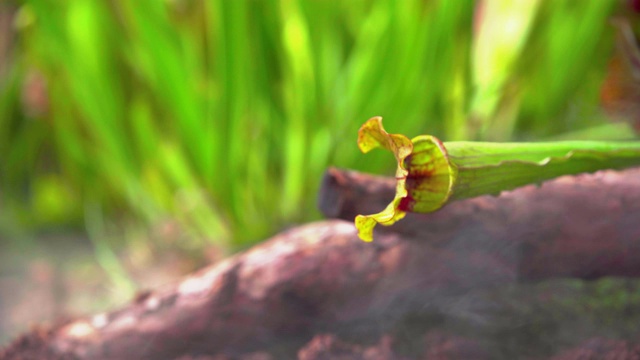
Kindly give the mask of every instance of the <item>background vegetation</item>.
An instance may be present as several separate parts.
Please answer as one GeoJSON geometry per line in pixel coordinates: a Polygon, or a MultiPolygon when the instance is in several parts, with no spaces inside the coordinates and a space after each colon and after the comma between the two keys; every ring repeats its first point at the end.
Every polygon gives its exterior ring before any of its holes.
{"type": "Polygon", "coordinates": [[[211,243],[227,252],[249,245],[291,225],[317,218],[316,191],[323,172],[328,164],[383,174],[394,170],[393,160],[382,154],[360,155],[355,144],[357,127],[371,116],[382,115],[389,130],[410,135],[432,133],[446,140],[541,140],[559,137],[618,138],[632,136],[630,128],[614,123],[600,108],[602,86],[614,48],[615,30],[609,23],[614,14],[630,10],[628,4],[610,0],[497,1],[391,0],[283,0],[239,1],[139,0],[83,1],[30,0],[5,2],[2,7],[11,13],[11,48],[5,53],[0,75],[0,242],[22,241],[47,231],[81,231],[87,233],[106,265],[110,263],[109,249],[130,241],[165,241],[154,235],[154,229],[168,227],[179,229],[166,245],[197,250],[211,243]]]}

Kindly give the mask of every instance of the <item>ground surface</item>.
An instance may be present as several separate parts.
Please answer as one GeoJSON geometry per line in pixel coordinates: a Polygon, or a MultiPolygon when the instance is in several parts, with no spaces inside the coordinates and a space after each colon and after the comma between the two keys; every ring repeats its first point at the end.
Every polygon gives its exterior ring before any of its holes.
{"type": "Polygon", "coordinates": [[[640,359],[640,181],[640,169],[561,178],[538,187],[525,187],[498,197],[483,197],[454,203],[439,212],[426,215],[412,215],[390,228],[379,229],[372,244],[359,241],[351,220],[355,214],[381,208],[393,192],[393,179],[381,179],[348,172],[329,171],[321,193],[320,209],[329,217],[339,218],[290,229],[242,253],[202,269],[178,281],[138,295],[130,303],[111,311],[78,318],[54,327],[44,327],[22,335],[0,353],[0,359],[272,359],[565,359],[640,359]]]}
{"type": "Polygon", "coordinates": [[[36,325],[54,324],[79,316],[108,310],[127,303],[137,292],[158,287],[176,281],[189,272],[203,265],[203,257],[195,258],[179,251],[158,253],[138,252],[138,256],[131,252],[119,255],[119,259],[131,281],[123,284],[124,279],[119,279],[109,275],[110,269],[102,266],[90,241],[84,236],[65,231],[55,235],[46,234],[19,241],[15,239],[0,241],[0,320],[0,348],[7,345],[12,338],[36,325]]]}

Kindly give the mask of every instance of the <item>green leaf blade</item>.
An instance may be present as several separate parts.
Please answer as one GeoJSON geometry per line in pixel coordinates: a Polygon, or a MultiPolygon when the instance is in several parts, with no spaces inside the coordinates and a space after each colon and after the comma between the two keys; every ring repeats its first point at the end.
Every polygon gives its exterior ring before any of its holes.
{"type": "Polygon", "coordinates": [[[636,143],[565,142],[561,144],[550,144],[545,152],[539,144],[523,144],[517,147],[520,151],[511,152],[512,159],[507,159],[509,148],[514,149],[515,147],[506,146],[504,150],[507,155],[497,154],[493,156],[479,157],[459,157],[451,161],[457,164],[464,164],[459,167],[458,179],[452,192],[451,200],[465,199],[488,194],[497,195],[501,192],[513,189],[530,184],[539,184],[543,182],[560,176],[594,172],[605,169],[621,169],[640,165],[640,145],[636,143]],[[527,146],[531,147],[532,153],[526,153],[527,146]],[[483,166],[478,164],[484,162],[483,166]]]}

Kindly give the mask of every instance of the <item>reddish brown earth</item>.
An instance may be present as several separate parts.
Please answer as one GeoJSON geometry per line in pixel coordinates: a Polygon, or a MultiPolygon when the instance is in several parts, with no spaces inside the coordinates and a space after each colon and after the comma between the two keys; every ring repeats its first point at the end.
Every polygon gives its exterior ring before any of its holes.
{"type": "Polygon", "coordinates": [[[176,284],[145,293],[121,309],[82,318],[45,330],[36,330],[22,336],[0,354],[0,359],[345,359],[558,359],[637,358],[640,338],[640,232],[640,169],[567,177],[506,193],[499,197],[482,197],[451,204],[435,214],[411,215],[392,227],[379,229],[372,244],[358,240],[351,220],[358,213],[378,212],[393,196],[393,180],[331,169],[327,173],[319,196],[321,209],[327,217],[338,218],[290,229],[247,251],[192,274],[176,284]]]}

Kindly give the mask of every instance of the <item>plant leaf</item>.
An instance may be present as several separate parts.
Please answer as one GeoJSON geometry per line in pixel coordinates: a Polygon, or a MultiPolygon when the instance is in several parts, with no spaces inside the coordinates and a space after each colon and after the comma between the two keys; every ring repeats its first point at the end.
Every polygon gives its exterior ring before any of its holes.
{"type": "Polygon", "coordinates": [[[396,174],[397,183],[395,199],[381,212],[371,215],[358,215],[355,220],[360,238],[366,241],[372,241],[375,224],[388,226],[403,218],[407,212],[428,213],[439,209],[451,201],[489,194],[498,195],[503,191],[530,184],[536,184],[559,176],[598,171],[602,169],[620,169],[640,164],[640,142],[617,142],[569,141],[538,143],[442,142],[434,136],[422,135],[410,140],[403,135],[386,133],[382,125],[382,118],[375,117],[368,120],[359,130],[358,145],[364,153],[376,148],[381,147],[393,152],[398,163],[396,174]]]}

